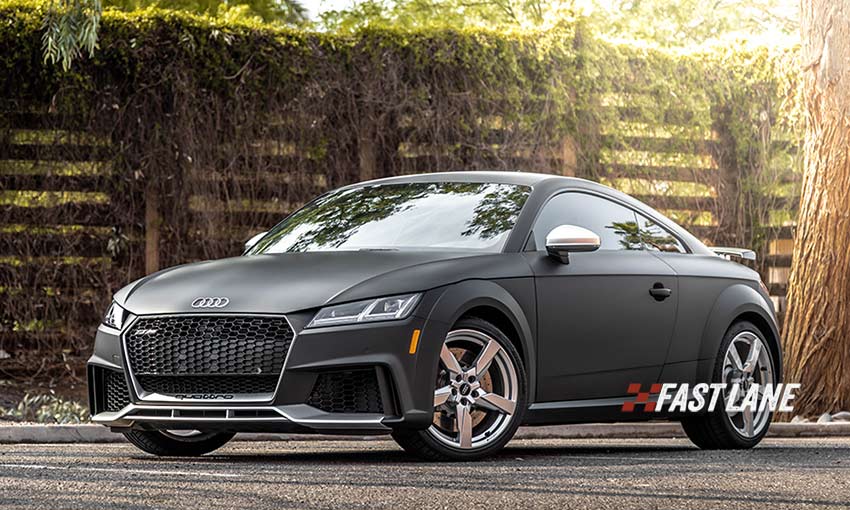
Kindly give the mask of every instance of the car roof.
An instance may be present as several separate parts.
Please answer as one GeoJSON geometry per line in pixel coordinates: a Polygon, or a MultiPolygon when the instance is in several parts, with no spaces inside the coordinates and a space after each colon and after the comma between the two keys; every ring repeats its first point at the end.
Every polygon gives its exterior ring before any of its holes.
{"type": "Polygon", "coordinates": [[[454,171],[417,174],[404,176],[397,176],[360,182],[346,186],[342,189],[355,188],[365,186],[388,184],[442,182],[460,182],[523,185],[544,190],[547,194],[561,189],[574,188],[597,191],[618,199],[640,209],[652,209],[647,205],[620,191],[600,183],[582,178],[539,173],[514,171],[454,171]]]}
{"type": "Polygon", "coordinates": [[[549,179],[563,180],[566,185],[570,181],[587,183],[592,182],[582,179],[541,173],[506,171],[457,171],[455,172],[443,172],[427,173],[404,176],[398,176],[365,181],[354,184],[348,187],[357,187],[365,185],[424,182],[480,182],[534,186],[542,181],[549,179]]]}

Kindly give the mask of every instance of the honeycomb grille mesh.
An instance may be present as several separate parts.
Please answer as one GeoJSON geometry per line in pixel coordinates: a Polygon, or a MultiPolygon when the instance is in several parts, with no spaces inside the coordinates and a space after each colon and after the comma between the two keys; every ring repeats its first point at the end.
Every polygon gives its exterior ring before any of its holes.
{"type": "Polygon", "coordinates": [[[283,317],[221,316],[176,316],[139,319],[125,335],[128,359],[134,376],[144,391],[166,394],[208,392],[217,393],[268,393],[274,391],[294,335],[287,321],[283,317]]]}
{"type": "Polygon", "coordinates": [[[102,375],[102,379],[104,387],[104,401],[105,411],[112,412],[119,411],[131,403],[128,388],[123,373],[112,370],[103,369],[102,375]]]}
{"type": "Polygon", "coordinates": [[[383,407],[380,390],[375,369],[358,370],[321,373],[306,403],[321,410],[331,413],[383,413],[383,407]]]}

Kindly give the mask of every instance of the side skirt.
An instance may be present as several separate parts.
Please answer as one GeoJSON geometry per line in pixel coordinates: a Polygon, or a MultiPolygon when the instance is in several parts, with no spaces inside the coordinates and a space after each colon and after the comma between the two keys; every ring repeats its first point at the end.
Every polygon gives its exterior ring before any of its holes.
{"type": "MultiPolygon", "coordinates": [[[[678,414],[645,412],[643,404],[636,404],[633,411],[623,411],[623,404],[627,402],[634,402],[635,396],[609,398],[537,403],[531,404],[525,416],[524,425],[550,425],[580,423],[603,423],[660,420],[678,420],[683,417],[678,414]]],[[[650,401],[655,400],[656,396],[651,396],[650,401]]]]}

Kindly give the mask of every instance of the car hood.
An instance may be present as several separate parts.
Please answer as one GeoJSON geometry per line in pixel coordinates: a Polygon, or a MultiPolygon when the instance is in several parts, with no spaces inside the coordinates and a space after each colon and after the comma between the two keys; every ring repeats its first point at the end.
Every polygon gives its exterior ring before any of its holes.
{"type": "Polygon", "coordinates": [[[246,256],[189,264],[160,271],[135,282],[115,294],[115,301],[133,314],[142,315],[199,311],[190,305],[199,297],[227,297],[229,302],[225,308],[200,310],[207,312],[250,313],[286,313],[319,307],[329,304],[425,290],[472,278],[513,277],[530,274],[528,266],[518,254],[471,254],[467,252],[434,252],[352,251],[273,254],[246,256]]]}

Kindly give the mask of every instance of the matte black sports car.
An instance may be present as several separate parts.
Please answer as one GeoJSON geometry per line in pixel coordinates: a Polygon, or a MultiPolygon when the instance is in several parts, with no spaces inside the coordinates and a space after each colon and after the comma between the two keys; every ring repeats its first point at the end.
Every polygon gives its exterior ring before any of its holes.
{"type": "Polygon", "coordinates": [[[578,179],[535,174],[470,172],[423,175],[369,181],[326,193],[247,243],[243,256],[170,268],[140,279],[117,292],[98,332],[88,371],[93,419],[121,433],[142,450],[159,455],[200,455],[222,446],[239,431],[389,434],[405,449],[428,459],[475,459],[503,448],[520,425],[659,419],[679,419],[695,444],[708,448],[748,448],[758,443],[767,430],[771,412],[728,412],[722,407],[700,414],[623,413],[630,385],[640,384],[645,392],[656,382],[744,384],[778,382],[781,371],[780,343],[772,304],[755,271],[720,256],[657,211],[609,187],[578,179]]]}

